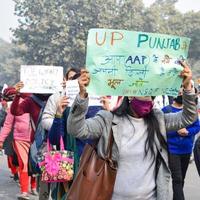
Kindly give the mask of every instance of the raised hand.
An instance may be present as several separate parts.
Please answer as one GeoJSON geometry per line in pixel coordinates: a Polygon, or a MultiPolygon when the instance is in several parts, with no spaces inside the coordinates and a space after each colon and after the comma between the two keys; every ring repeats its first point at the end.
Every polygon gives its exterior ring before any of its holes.
{"type": "Polygon", "coordinates": [[[89,84],[90,80],[90,76],[88,71],[84,69],[82,69],[81,72],[81,74],[79,78],[78,79],[79,86],[80,90],[80,94],[79,92],[81,98],[86,98],[87,96],[86,88],[89,84]]]}
{"type": "Polygon", "coordinates": [[[100,100],[100,101],[103,105],[101,106],[106,110],[110,111],[111,110],[110,107],[110,99],[106,96],[102,96],[100,100]]]}
{"type": "Polygon", "coordinates": [[[69,97],[64,96],[60,98],[57,104],[57,108],[56,115],[61,116],[62,116],[62,115],[64,111],[68,105],[69,103],[69,97]]]}
{"type": "Polygon", "coordinates": [[[21,81],[17,83],[14,85],[14,89],[15,88],[17,93],[20,93],[20,90],[24,87],[24,83],[21,81]]]}
{"type": "Polygon", "coordinates": [[[179,61],[181,65],[183,68],[183,69],[180,75],[183,79],[182,86],[183,84],[184,89],[189,90],[193,89],[192,88],[192,82],[191,84],[192,76],[192,72],[190,68],[185,62],[179,61]]]}

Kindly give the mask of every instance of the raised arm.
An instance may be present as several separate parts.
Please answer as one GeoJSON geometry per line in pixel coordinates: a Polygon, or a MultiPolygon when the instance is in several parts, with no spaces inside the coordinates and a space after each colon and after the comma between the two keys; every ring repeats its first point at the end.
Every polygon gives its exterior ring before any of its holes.
{"type": "Polygon", "coordinates": [[[198,117],[197,112],[197,108],[195,100],[196,98],[195,92],[192,85],[191,81],[192,77],[192,73],[190,68],[184,63],[180,62],[183,67],[183,72],[182,70],[181,75],[183,78],[183,82],[182,84],[184,89],[183,94],[183,111],[176,113],[170,113],[163,115],[165,116],[165,120],[166,130],[167,132],[175,130],[175,131],[188,126],[192,124],[197,118],[198,117]]]}
{"type": "Polygon", "coordinates": [[[88,139],[88,138],[92,139],[100,137],[105,127],[105,123],[107,123],[113,120],[108,120],[113,117],[112,116],[111,112],[106,111],[102,111],[98,112],[96,116],[92,118],[86,119],[85,118],[88,108],[88,100],[89,102],[88,96],[86,91],[86,87],[89,83],[90,78],[88,73],[86,70],[82,70],[81,73],[79,80],[80,93],[77,96],[70,110],[70,111],[67,122],[67,127],[68,133],[73,135],[75,137],[82,139],[88,139]]]}
{"type": "Polygon", "coordinates": [[[16,91],[16,95],[11,105],[11,114],[16,115],[14,116],[19,116],[24,114],[25,113],[30,113],[31,106],[30,105],[30,100],[29,98],[25,98],[22,102],[20,102],[20,98],[21,96],[20,91],[24,86],[23,82],[18,82],[14,87],[16,91]]]}

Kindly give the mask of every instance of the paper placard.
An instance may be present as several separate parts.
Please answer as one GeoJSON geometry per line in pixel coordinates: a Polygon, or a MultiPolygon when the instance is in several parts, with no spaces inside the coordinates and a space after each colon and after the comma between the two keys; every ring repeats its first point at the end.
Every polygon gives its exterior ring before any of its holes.
{"type": "MultiPolygon", "coordinates": [[[[70,108],[73,103],[75,99],[75,98],[79,92],[80,91],[79,88],[78,80],[69,80],[71,81],[67,81],[66,86],[66,90],[65,95],[69,97],[69,102],[70,102],[68,106],[69,106],[70,108]]],[[[102,106],[102,103],[100,101],[100,97],[98,96],[90,96],[89,94],[89,106],[102,106]]]]}
{"type": "Polygon", "coordinates": [[[63,67],[57,66],[51,66],[33,65],[22,65],[20,71],[20,80],[24,82],[24,86],[20,91],[20,92],[31,93],[38,93],[49,94],[57,92],[62,90],[62,88],[61,84],[63,80],[63,67]]]}

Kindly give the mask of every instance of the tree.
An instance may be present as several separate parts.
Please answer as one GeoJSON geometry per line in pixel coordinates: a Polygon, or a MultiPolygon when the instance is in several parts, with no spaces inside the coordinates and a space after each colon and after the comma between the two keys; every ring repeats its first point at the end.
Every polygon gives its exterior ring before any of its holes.
{"type": "Polygon", "coordinates": [[[91,28],[103,28],[122,29],[140,31],[153,32],[186,36],[191,38],[191,46],[189,56],[194,64],[199,59],[200,47],[200,38],[199,34],[200,24],[200,13],[191,12],[184,14],[180,13],[175,7],[177,0],[157,0],[148,8],[144,7],[142,0],[55,0],[12,0],[16,2],[15,13],[20,19],[20,26],[14,30],[13,29],[15,38],[14,42],[17,47],[16,56],[21,58],[24,64],[60,65],[65,68],[72,67],[83,67],[85,64],[86,44],[88,31],[91,28]]]}
{"type": "Polygon", "coordinates": [[[14,51],[15,46],[0,39],[0,85],[2,85],[5,83],[9,84],[7,85],[11,85],[18,81],[19,79],[19,67],[21,63],[21,60],[18,58],[17,60],[14,56],[13,49],[14,51]]]}
{"type": "Polygon", "coordinates": [[[132,0],[126,1],[100,0],[75,0],[71,1],[61,0],[57,1],[53,0],[15,0],[16,4],[15,9],[15,14],[21,18],[19,27],[14,30],[15,42],[19,48],[18,52],[15,53],[21,57],[26,64],[59,65],[65,67],[83,67],[85,63],[85,57],[87,36],[89,28],[115,28],[128,29],[130,28],[139,30],[142,26],[142,15],[143,5],[141,0],[134,1],[132,0]],[[129,14],[128,18],[123,13],[129,14]]]}

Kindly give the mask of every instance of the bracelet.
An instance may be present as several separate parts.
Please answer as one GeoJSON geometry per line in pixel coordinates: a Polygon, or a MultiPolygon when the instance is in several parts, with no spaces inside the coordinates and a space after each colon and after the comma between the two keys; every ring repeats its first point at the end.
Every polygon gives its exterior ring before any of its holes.
{"type": "Polygon", "coordinates": [[[62,115],[58,114],[55,114],[55,118],[62,118],[62,115]]]}

